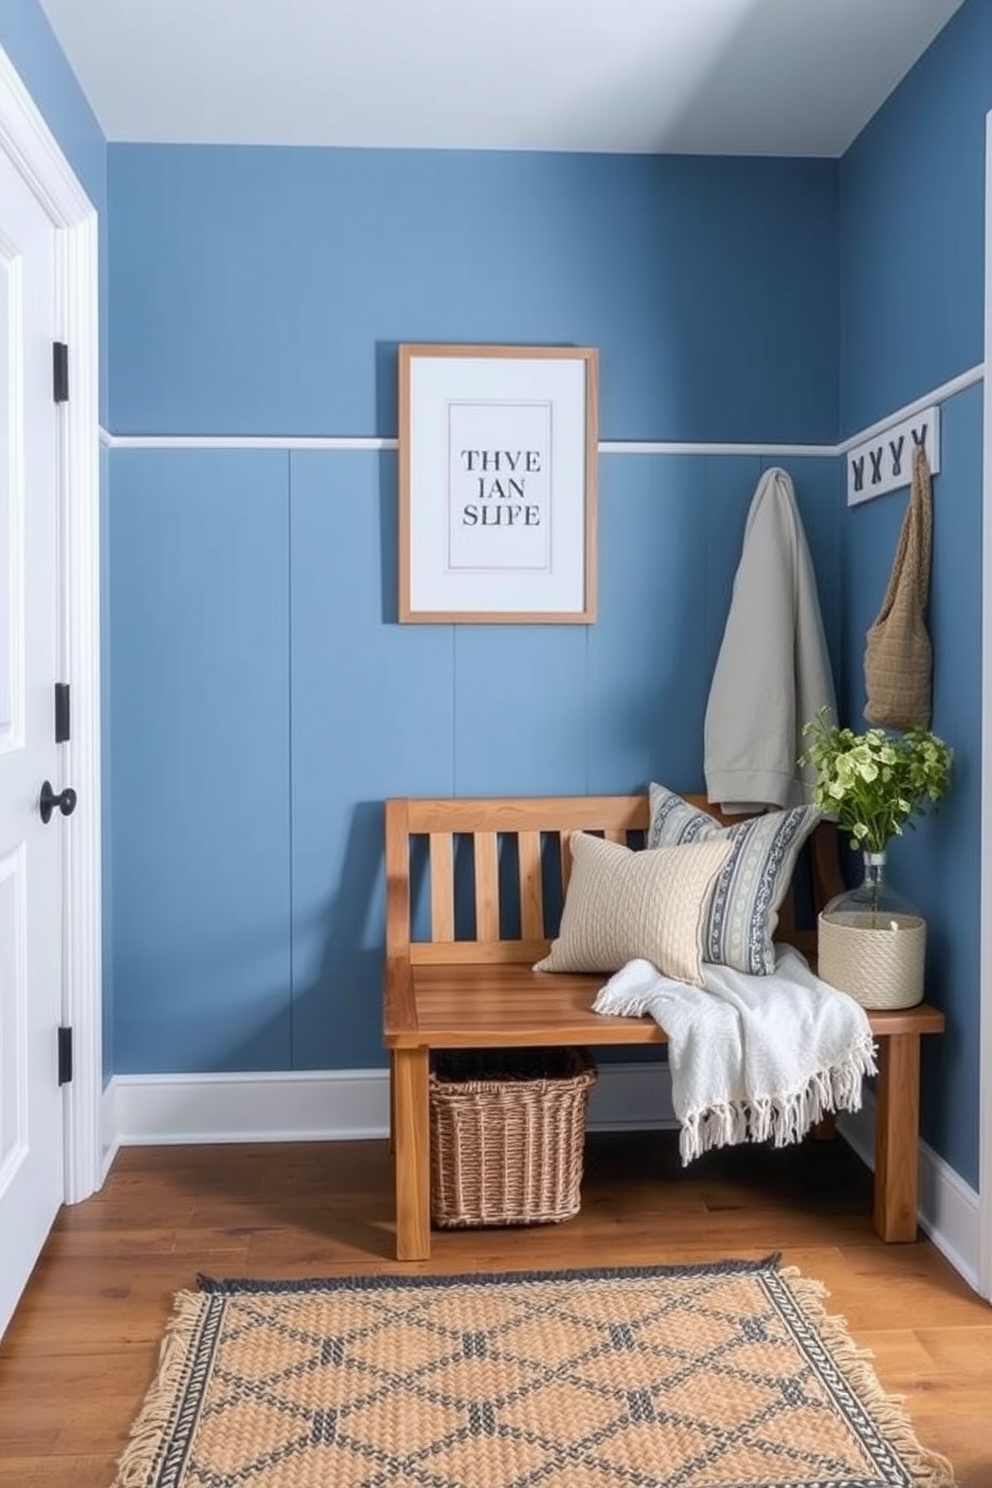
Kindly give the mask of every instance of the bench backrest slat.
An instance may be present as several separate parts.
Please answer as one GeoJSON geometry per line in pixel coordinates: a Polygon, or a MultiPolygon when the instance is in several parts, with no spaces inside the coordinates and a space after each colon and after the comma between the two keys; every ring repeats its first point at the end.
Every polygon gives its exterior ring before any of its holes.
{"type": "Polygon", "coordinates": [[[455,941],[453,840],[450,833],[441,832],[431,835],[429,856],[430,878],[431,940],[436,943],[447,943],[455,941]]]}
{"type": "Polygon", "coordinates": [[[495,831],[479,831],[474,834],[474,861],[476,940],[483,942],[497,942],[500,938],[498,852],[497,838],[495,831]]]}
{"type": "Polygon", "coordinates": [[[431,942],[415,941],[409,945],[410,965],[509,964],[532,964],[546,955],[550,944],[548,937],[534,940],[502,940],[492,941],[460,940],[445,944],[431,942]]]}
{"type": "Polygon", "coordinates": [[[525,830],[518,833],[518,853],[521,933],[524,940],[541,940],[544,934],[544,899],[541,860],[541,835],[537,831],[525,830]]]}
{"type": "Polygon", "coordinates": [[[561,891],[562,901],[563,903],[568,890],[572,868],[572,858],[569,833],[561,832],[558,845],[560,857],[561,891]]]}

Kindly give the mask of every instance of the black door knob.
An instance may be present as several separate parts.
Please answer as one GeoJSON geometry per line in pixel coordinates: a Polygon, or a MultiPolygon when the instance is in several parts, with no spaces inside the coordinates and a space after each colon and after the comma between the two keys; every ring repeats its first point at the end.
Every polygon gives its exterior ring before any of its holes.
{"type": "Polygon", "coordinates": [[[39,809],[42,822],[47,824],[50,820],[54,810],[58,809],[62,815],[67,817],[71,815],[77,805],[77,796],[75,790],[70,787],[63,789],[61,793],[55,794],[49,781],[45,779],[41,788],[39,803],[39,809]]]}

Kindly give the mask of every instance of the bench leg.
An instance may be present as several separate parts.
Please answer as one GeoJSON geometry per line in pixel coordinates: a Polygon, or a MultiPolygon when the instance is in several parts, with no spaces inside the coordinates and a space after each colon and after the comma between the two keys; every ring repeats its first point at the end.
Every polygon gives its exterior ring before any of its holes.
{"type": "Polygon", "coordinates": [[[389,1107],[388,1148],[390,1155],[395,1154],[395,1065],[393,1049],[389,1049],[388,1084],[389,1107]]]}
{"type": "Polygon", "coordinates": [[[880,1039],[880,1075],[877,1092],[874,1200],[874,1229],[885,1242],[911,1242],[917,1239],[919,1132],[920,1036],[916,1034],[899,1034],[880,1039]]]}
{"type": "Polygon", "coordinates": [[[424,1048],[399,1048],[392,1051],[392,1105],[396,1200],[396,1252],[398,1260],[422,1260],[430,1257],[430,1173],[428,1075],[428,1050],[424,1048]]]}

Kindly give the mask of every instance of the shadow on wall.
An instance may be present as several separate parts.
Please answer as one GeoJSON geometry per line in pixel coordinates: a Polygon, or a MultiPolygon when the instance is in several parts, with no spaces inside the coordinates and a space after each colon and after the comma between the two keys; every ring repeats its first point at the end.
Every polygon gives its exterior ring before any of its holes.
{"type": "Polygon", "coordinates": [[[384,437],[398,433],[398,357],[399,341],[380,341],[375,342],[375,376],[376,428],[384,437]]]}
{"type": "Polygon", "coordinates": [[[381,1039],[384,903],[384,810],[382,801],[364,801],[353,806],[344,840],[335,890],[330,898],[293,920],[294,959],[292,1014],[293,1069],[385,1068],[386,1058],[381,1039]]]}
{"type": "Polygon", "coordinates": [[[398,479],[398,455],[391,451],[381,451],[377,459],[380,514],[380,556],[381,616],[383,625],[397,625],[399,621],[399,546],[397,537],[399,516],[398,479]]]}

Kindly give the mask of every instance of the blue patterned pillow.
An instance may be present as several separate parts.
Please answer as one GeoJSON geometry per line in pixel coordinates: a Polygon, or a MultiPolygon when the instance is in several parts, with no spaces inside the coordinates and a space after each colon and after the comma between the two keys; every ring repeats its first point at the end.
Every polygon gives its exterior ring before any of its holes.
{"type": "Polygon", "coordinates": [[[650,821],[647,848],[667,847],[715,838],[729,838],[733,844],[729,860],[716,878],[703,933],[703,961],[725,965],[749,975],[767,975],[774,971],[775,953],[772,941],[778,921],[778,911],[789,888],[799,851],[821,816],[815,806],[802,806],[751,817],[726,827],[663,786],[650,785],[650,821]]]}

